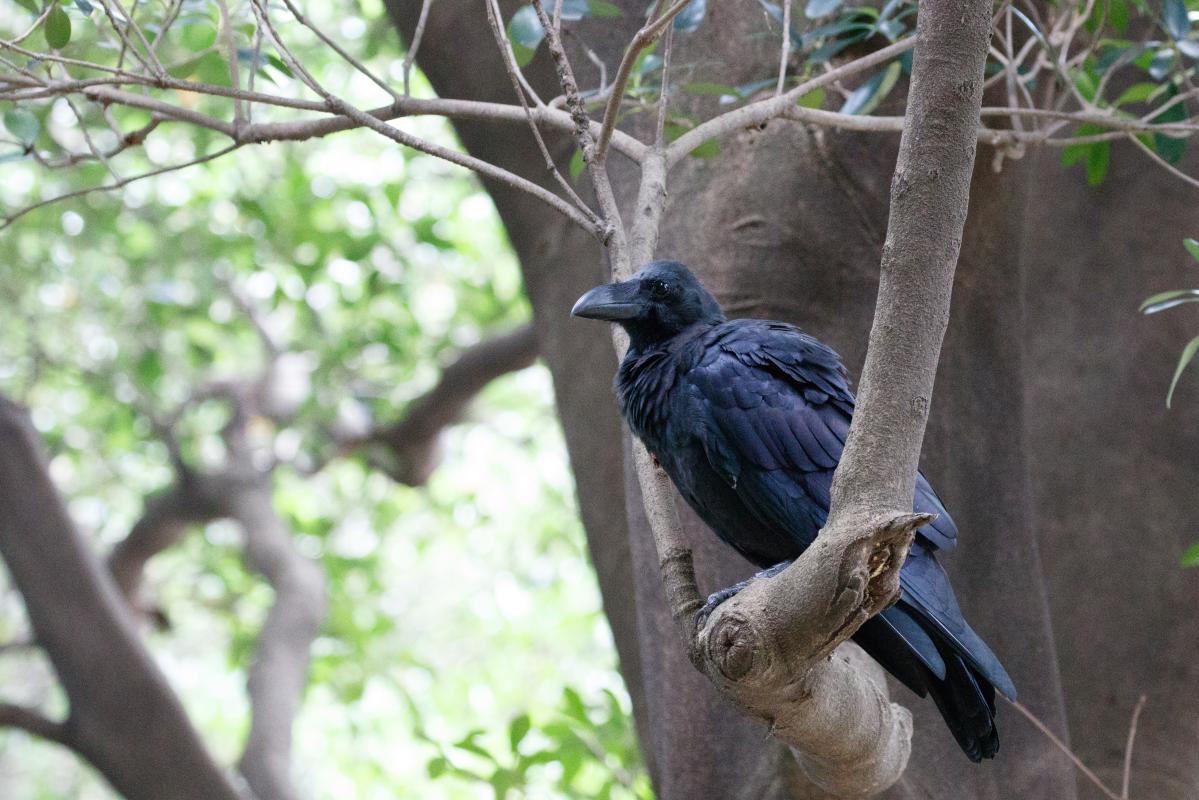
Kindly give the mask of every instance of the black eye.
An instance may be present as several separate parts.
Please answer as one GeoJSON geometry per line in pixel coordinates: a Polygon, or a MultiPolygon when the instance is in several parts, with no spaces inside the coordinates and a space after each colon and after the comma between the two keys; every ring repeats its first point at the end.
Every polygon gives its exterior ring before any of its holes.
{"type": "Polygon", "coordinates": [[[661,280],[652,279],[647,282],[649,294],[655,299],[665,299],[670,293],[670,285],[661,280]]]}

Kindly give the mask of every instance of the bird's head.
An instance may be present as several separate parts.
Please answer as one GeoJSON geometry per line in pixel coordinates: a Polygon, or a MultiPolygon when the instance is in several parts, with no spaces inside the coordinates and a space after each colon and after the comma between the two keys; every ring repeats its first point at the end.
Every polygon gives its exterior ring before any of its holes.
{"type": "Polygon", "coordinates": [[[687,267],[677,261],[655,261],[648,264],[627,281],[599,286],[581,296],[572,309],[572,316],[609,321],[622,325],[629,334],[634,348],[639,349],[643,346],[668,339],[698,323],[716,323],[725,319],[717,301],[700,283],[687,267]]]}

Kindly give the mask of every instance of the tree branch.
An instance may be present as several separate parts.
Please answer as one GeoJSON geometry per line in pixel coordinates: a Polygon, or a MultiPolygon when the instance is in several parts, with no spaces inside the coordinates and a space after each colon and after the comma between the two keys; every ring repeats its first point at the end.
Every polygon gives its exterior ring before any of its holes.
{"type": "Polygon", "coordinates": [[[27,707],[8,703],[0,703],[0,727],[8,727],[22,730],[32,735],[72,748],[74,744],[66,725],[52,720],[35,710],[27,707]]]}
{"type": "Polygon", "coordinates": [[[319,566],[296,550],[291,533],[273,507],[270,474],[260,474],[242,484],[239,491],[228,497],[227,514],[243,528],[246,562],[266,579],[275,592],[274,601],[259,634],[246,685],[251,705],[251,727],[238,767],[256,796],[265,800],[295,800],[301,796],[291,777],[292,728],[306,687],[311,648],[326,614],[325,575],[319,566]]]}
{"type": "Polygon", "coordinates": [[[116,588],[73,525],[59,495],[51,484],[38,438],[22,409],[0,396],[0,553],[24,599],[33,632],[49,657],[71,704],[67,725],[72,746],[103,774],[116,790],[131,800],[159,800],[165,796],[185,800],[241,800],[223,771],[213,762],[163,675],[145,651],[116,588]]]}
{"type": "Polygon", "coordinates": [[[368,463],[385,472],[396,482],[409,486],[423,486],[439,462],[438,444],[443,430],[460,420],[469,403],[491,382],[502,376],[529,367],[538,355],[537,341],[532,325],[525,325],[511,332],[479,343],[462,352],[457,359],[444,369],[436,385],[411,403],[400,419],[356,441],[342,442],[342,452],[364,446],[368,463]]]}
{"type": "MultiPolygon", "coordinates": [[[[916,468],[965,217],[979,125],[983,75],[990,30],[989,1],[926,0],[918,11],[917,36],[833,70],[786,93],[718,117],[679,138],[665,155],[663,170],[710,137],[786,114],[804,92],[894,57],[919,41],[892,195],[891,217],[881,270],[882,282],[860,396],[846,449],[835,474],[830,518],[814,544],[774,579],[755,581],[692,629],[687,623],[701,601],[668,481],[639,444],[634,447],[634,463],[654,537],[671,614],[683,628],[695,666],[748,713],[770,722],[772,732],[790,745],[804,774],[820,791],[833,796],[870,796],[886,789],[901,777],[910,753],[911,714],[890,702],[878,669],[868,669],[856,648],[841,646],[861,624],[896,599],[900,572],[915,530],[932,517],[911,513],[916,468]]],[[[638,200],[637,213],[642,230],[633,264],[652,255],[663,199],[647,204],[638,200]]]]}
{"type": "Polygon", "coordinates": [[[919,35],[917,31],[917,35],[900,41],[814,77],[782,94],[740,107],[700,124],[683,134],[671,144],[667,152],[668,163],[672,166],[705,142],[743,128],[759,125],[784,115],[795,105],[802,96],[815,89],[854,75],[872,67],[885,63],[914,47],[919,35]]]}

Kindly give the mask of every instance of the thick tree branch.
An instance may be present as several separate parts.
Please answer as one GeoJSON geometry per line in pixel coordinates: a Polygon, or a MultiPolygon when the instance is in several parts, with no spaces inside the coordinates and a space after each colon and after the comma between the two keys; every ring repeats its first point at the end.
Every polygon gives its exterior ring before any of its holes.
{"type": "MultiPolygon", "coordinates": [[[[990,32],[990,2],[927,0],[920,8],[915,41],[919,41],[892,195],[891,218],[882,267],[882,281],[862,389],[847,447],[836,473],[830,520],[815,542],[795,563],[772,580],[757,580],[690,631],[686,622],[701,601],[667,481],[639,444],[634,449],[635,466],[657,548],[672,615],[682,625],[695,665],[748,713],[770,722],[772,732],[790,745],[805,776],[820,791],[836,797],[871,797],[900,778],[910,755],[911,719],[908,711],[890,702],[877,670],[865,670],[855,648],[838,648],[867,620],[898,597],[900,572],[915,530],[932,518],[911,512],[914,480],[965,217],[978,133],[983,74],[990,32]]],[[[893,57],[914,44],[910,39],[833,70],[788,92],[719,117],[678,138],[665,157],[674,162],[710,137],[787,113],[800,95],[829,81],[893,57]]],[[[646,204],[639,198],[636,212],[642,223],[632,264],[642,263],[652,255],[662,200],[646,204]]]]}
{"type": "Polygon", "coordinates": [[[829,528],[834,530],[851,521],[912,508],[914,484],[942,340],[948,321],[952,285],[967,214],[982,95],[982,76],[990,33],[990,2],[930,0],[919,9],[916,51],[903,133],[891,191],[890,217],[882,261],[879,294],[853,421],[832,486],[829,528]]]}
{"type": "Polygon", "coordinates": [[[532,325],[525,325],[509,333],[485,340],[465,350],[444,369],[436,385],[411,402],[401,418],[359,440],[342,442],[341,451],[364,447],[368,462],[387,473],[394,481],[409,486],[423,486],[439,462],[438,444],[443,430],[460,420],[470,402],[489,384],[500,377],[531,366],[539,350],[532,325]]]}
{"type": "Polygon", "coordinates": [[[227,515],[238,522],[243,531],[246,560],[274,589],[275,599],[259,634],[247,684],[251,707],[251,727],[238,767],[257,797],[263,800],[295,800],[301,796],[291,777],[292,728],[306,687],[311,645],[319,630],[326,613],[325,576],[320,567],[297,550],[290,532],[273,507],[270,474],[260,474],[246,481],[238,492],[228,496],[227,515]]]}
{"type": "Polygon", "coordinates": [[[74,527],[61,500],[50,481],[39,442],[22,408],[0,397],[0,551],[25,602],[33,630],[50,659],[71,704],[66,726],[73,747],[96,767],[117,790],[130,800],[159,800],[164,797],[200,800],[239,800],[238,793],[208,754],[167,682],[144,649],[116,588],[74,527]]]}

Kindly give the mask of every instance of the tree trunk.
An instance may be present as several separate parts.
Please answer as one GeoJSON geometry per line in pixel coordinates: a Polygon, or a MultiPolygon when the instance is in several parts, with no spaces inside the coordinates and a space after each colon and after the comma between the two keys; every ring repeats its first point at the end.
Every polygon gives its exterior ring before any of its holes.
{"type": "Polygon", "coordinates": [[[39,439],[22,409],[0,396],[0,552],[23,598],[37,642],[45,649],[69,701],[70,711],[59,739],[90,761],[123,797],[133,800],[238,800],[239,795],[226,775],[212,760],[171,688],[141,643],[133,621],[115,583],[77,531],[49,478],[39,439]]]}
{"type": "MultiPolygon", "coordinates": [[[[980,148],[950,319],[925,444],[924,468],[959,524],[963,543],[945,561],[967,617],[1006,663],[1027,706],[1063,736],[1069,718],[1078,749],[1108,777],[1118,773],[1129,712],[1140,690],[1177,701],[1193,694],[1199,667],[1187,655],[1197,623],[1180,602],[1191,579],[1174,565],[1188,533],[1180,504],[1195,449],[1160,408],[1172,361],[1185,339],[1179,328],[1135,319],[1135,301],[1151,291],[1185,285],[1185,278],[1154,282],[1121,263],[1079,292],[1096,253],[1120,253],[1114,242],[1169,240],[1155,250],[1181,266],[1182,219],[1130,227],[1111,223],[1090,242],[1080,241],[1093,227],[1077,204],[1099,202],[1054,163],[1029,158],[993,173],[991,149],[980,148]],[[1129,469],[1132,447],[1161,447],[1151,472],[1129,469]],[[1129,572],[1112,592],[1100,565],[1119,564],[1129,572]],[[1117,313],[1124,333],[1111,343],[1097,341],[1117,313]],[[1135,372],[1141,380],[1109,390],[1111,375],[1135,372]],[[1112,535],[1116,518],[1137,534],[1112,535]],[[1088,330],[1096,344],[1078,346],[1088,330]]],[[[589,542],[659,798],[780,798],[797,796],[792,761],[764,730],[723,701],[688,662],[665,606],[655,556],[631,471],[621,483],[621,437],[609,386],[615,363],[606,331],[568,318],[572,300],[604,276],[596,243],[524,196],[487,184],[523,264],[541,348],[554,378],[589,542]]],[[[898,136],[829,132],[780,121],[726,139],[717,159],[689,159],[670,176],[668,206],[658,253],[690,263],[731,314],[794,321],[838,350],[855,376],[861,366],[874,305],[898,136]]],[[[931,704],[893,685],[893,695],[916,714],[913,757],[905,779],[888,797],[1073,799],[1077,777],[1067,759],[1011,709],[999,708],[1001,751],[995,763],[976,767],[962,756],[931,704]]],[[[433,5],[418,61],[441,96],[510,101],[513,96],[480,10],[467,0],[439,0],[433,5]]],[[[740,3],[709,6],[708,19],[696,33],[675,39],[675,65],[693,65],[686,80],[741,84],[770,74],[778,52],[756,8],[740,3]]],[[[1196,715],[1172,714],[1150,703],[1133,797],[1188,798],[1195,784],[1181,782],[1196,746],[1196,715]]],[[[468,151],[550,185],[527,130],[462,123],[457,127],[468,151]]],[[[712,591],[745,577],[752,570],[680,506],[695,552],[700,588],[712,591]]],[[[644,3],[623,2],[624,17],[578,24],[582,38],[612,67],[641,19],[644,3]]],[[[1185,209],[1183,197],[1144,199],[1160,187],[1155,179],[1132,200],[1112,190],[1109,205],[1185,209]]],[[[402,32],[410,36],[421,5],[415,0],[391,0],[388,5],[402,32]]],[[[527,72],[544,97],[557,93],[543,52],[527,72]]],[[[631,167],[613,155],[614,184],[627,205],[635,189],[631,167]]],[[[710,114],[712,98],[675,97],[678,113],[710,114]]],[[[1138,178],[1115,171],[1112,186],[1136,185],[1138,178]]],[[[571,143],[550,139],[563,164],[571,143]]],[[[575,59],[585,86],[597,80],[575,59]]]]}
{"type": "MultiPolygon", "coordinates": [[[[1172,412],[1165,408],[1165,393],[1181,348],[1199,331],[1194,305],[1146,318],[1136,313],[1139,302],[1157,291],[1199,285],[1199,272],[1180,240],[1199,235],[1197,192],[1154,166],[1131,145],[1114,148],[1111,175],[1100,188],[1089,187],[1077,170],[1066,172],[1056,163],[1057,153],[1041,152],[1033,166],[1041,177],[1032,193],[1023,245],[1027,265],[1026,392],[1029,424],[1028,449],[1036,523],[1044,546],[1045,574],[1074,749],[1111,785],[1118,785],[1130,714],[1140,694],[1148,694],[1136,742],[1132,776],[1133,798],[1191,798],[1199,795],[1199,660],[1194,656],[1199,637],[1199,573],[1178,567],[1181,551],[1199,539],[1193,496],[1199,469],[1199,386],[1192,365],[1175,392],[1172,412]]],[[[1184,167],[1193,173],[1197,163],[1193,152],[1184,167]]]]}

